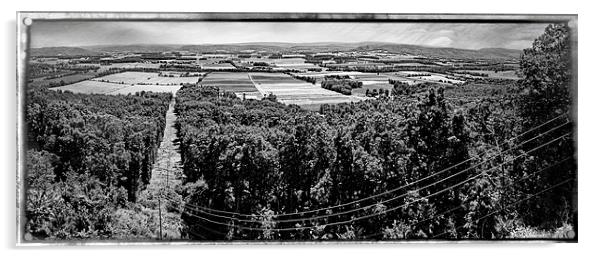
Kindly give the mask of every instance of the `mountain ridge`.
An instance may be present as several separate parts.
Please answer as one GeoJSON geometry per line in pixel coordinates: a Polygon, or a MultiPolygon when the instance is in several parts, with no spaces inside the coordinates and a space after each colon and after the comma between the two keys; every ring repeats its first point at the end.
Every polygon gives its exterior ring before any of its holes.
{"type": "Polygon", "coordinates": [[[238,43],[216,44],[152,44],[102,45],[71,47],[53,47],[31,48],[29,53],[33,56],[60,56],[95,55],[105,54],[119,52],[156,52],[179,51],[204,52],[231,51],[235,52],[239,51],[248,50],[275,52],[285,52],[290,51],[294,52],[313,51],[319,52],[336,51],[371,50],[386,50],[393,53],[401,53],[431,57],[448,58],[471,59],[518,59],[523,50],[500,48],[466,49],[456,48],[427,46],[417,45],[367,41],[365,42],[344,43],[338,42],[296,43],[282,42],[254,42],[238,43]]]}

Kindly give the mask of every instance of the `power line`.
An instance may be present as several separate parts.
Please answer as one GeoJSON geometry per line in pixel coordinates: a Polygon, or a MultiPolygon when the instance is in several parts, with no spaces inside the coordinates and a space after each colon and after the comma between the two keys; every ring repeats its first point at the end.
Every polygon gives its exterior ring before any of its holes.
{"type": "MultiPolygon", "coordinates": [[[[360,220],[377,216],[406,206],[429,198],[436,195],[449,191],[466,183],[484,174],[488,171],[498,167],[500,165],[488,169],[468,179],[456,184],[434,193],[408,203],[371,214],[370,214],[344,221],[322,224],[324,225],[317,225],[322,227],[345,224],[360,220]]],[[[221,222],[215,221],[188,212],[186,212],[194,217],[201,219],[214,224],[227,226],[234,227],[240,229],[255,231],[261,231],[268,230],[280,232],[281,231],[289,231],[307,229],[315,228],[317,226],[303,226],[291,228],[261,228],[240,226],[238,225],[234,226],[230,224],[226,224],[221,222]]],[[[558,140],[571,134],[572,133],[568,133],[536,148],[529,151],[530,152],[542,147],[550,143],[558,140]]],[[[236,218],[229,218],[232,220],[236,221],[236,218]]],[[[517,157],[510,161],[519,158],[517,157]]],[[[525,153],[520,155],[528,153],[528,152],[525,153]]]]}
{"type": "MultiPolygon", "coordinates": [[[[548,166],[528,175],[516,180],[511,184],[502,187],[507,188],[512,187],[521,182],[532,177],[541,173],[566,161],[571,159],[573,157],[569,156],[553,164],[548,166]]],[[[465,206],[462,204],[455,207],[444,212],[433,215],[426,219],[407,225],[410,227],[420,224],[433,219],[440,216],[459,209],[465,206]]],[[[218,232],[213,229],[209,229],[205,227],[200,225],[195,225],[201,227],[209,231],[214,234],[221,234],[225,235],[228,232],[218,232]]],[[[378,235],[383,235],[383,232],[377,233],[365,236],[362,236],[362,239],[366,239],[371,238],[378,235]]],[[[185,212],[193,216],[195,215],[187,212],[185,212]]],[[[514,203],[509,206],[516,205],[514,203]]],[[[498,212],[504,209],[500,209],[498,212]]],[[[197,234],[192,233],[196,236],[197,234]]],[[[465,203],[466,201],[461,202],[465,203]]],[[[534,194],[537,195],[538,193],[534,194]]],[[[487,215],[490,216],[491,214],[487,215]]]]}
{"type": "MultiPolygon", "coordinates": [[[[417,183],[433,177],[465,163],[474,159],[485,153],[485,151],[482,153],[476,155],[478,156],[473,157],[451,166],[437,172],[426,177],[422,178],[418,180],[405,185],[374,195],[342,204],[306,211],[291,213],[276,214],[275,217],[281,217],[288,216],[305,214],[310,213],[342,207],[368,200],[394,192],[400,190],[417,183]]],[[[524,144],[542,136],[563,126],[570,123],[566,122],[545,132],[537,136],[527,140],[517,145],[502,152],[498,155],[492,157],[496,157],[508,151],[516,148],[524,144]]],[[[201,206],[196,206],[197,208],[207,210],[211,212],[214,212],[247,217],[252,217],[257,216],[252,214],[242,214],[242,213],[219,210],[201,206]]],[[[506,141],[502,144],[508,143],[513,140],[532,131],[550,123],[566,115],[567,114],[563,114],[552,119],[529,130],[506,141]]],[[[477,166],[485,162],[482,162],[474,166],[477,166]]]]}
{"type": "MultiPolygon", "coordinates": [[[[509,188],[519,183],[543,172],[549,169],[565,162],[573,158],[569,156],[553,164],[541,169],[536,172],[530,174],[514,181],[510,184],[498,188],[501,189],[509,188]]],[[[443,212],[430,216],[430,217],[408,225],[408,227],[416,226],[417,225],[428,221],[443,215],[454,211],[464,207],[464,205],[467,201],[466,200],[461,202],[461,204],[453,208],[447,210],[443,212]]],[[[363,236],[364,239],[371,238],[375,236],[381,235],[385,234],[383,232],[380,232],[369,235],[363,236]]],[[[505,208],[500,209],[505,211],[505,208]]]]}
{"type": "MultiPolygon", "coordinates": [[[[536,196],[560,186],[574,180],[574,179],[571,178],[563,181],[559,183],[540,191],[534,194],[532,194],[527,197],[520,200],[514,202],[509,205],[509,206],[513,206],[524,201],[526,201],[536,196]]],[[[499,209],[497,210],[489,213],[485,215],[474,220],[476,222],[502,211],[503,210],[499,209]]],[[[450,232],[444,232],[434,236],[433,238],[436,238],[445,234],[447,234],[450,232]]],[[[464,226],[459,226],[454,228],[456,229],[456,230],[464,226]]]]}
{"type": "MultiPolygon", "coordinates": [[[[279,217],[297,215],[305,214],[310,213],[342,207],[360,202],[371,199],[394,192],[422,181],[438,175],[451,169],[461,165],[478,157],[487,151],[483,151],[483,152],[473,157],[451,166],[437,172],[426,177],[400,187],[393,189],[371,196],[356,200],[346,203],[313,210],[298,212],[277,214],[273,216],[279,217]]],[[[521,134],[509,139],[501,144],[506,144],[522,136],[554,121],[565,116],[565,113],[547,121],[521,134]]],[[[198,208],[204,209],[213,212],[220,212],[226,214],[241,216],[252,217],[256,215],[250,214],[244,214],[240,213],[221,210],[213,209],[206,207],[198,206],[198,208]]],[[[570,122],[566,122],[562,124],[537,136],[532,138],[502,152],[503,153],[516,148],[539,137],[557,129],[569,123],[570,122]]]]}
{"type": "MultiPolygon", "coordinates": [[[[337,216],[363,210],[385,203],[402,198],[412,193],[411,191],[405,193],[383,201],[373,204],[366,206],[361,207],[350,210],[307,218],[293,219],[278,219],[273,220],[271,221],[279,223],[292,222],[301,222],[303,221],[319,219],[337,216]]],[[[517,159],[527,154],[543,147],[564,137],[562,136],[539,146],[515,157],[496,166],[488,169],[485,171],[489,171],[504,165],[517,159]]],[[[440,183],[447,180],[469,171],[475,167],[471,167],[440,180],[414,190],[412,191],[419,191],[440,183]]],[[[252,220],[247,220],[226,216],[218,215],[206,212],[201,210],[193,209],[194,210],[201,213],[225,219],[234,220],[238,222],[244,222],[257,223],[260,221],[252,220]]],[[[255,217],[260,217],[260,215],[255,215],[255,217]]]]}

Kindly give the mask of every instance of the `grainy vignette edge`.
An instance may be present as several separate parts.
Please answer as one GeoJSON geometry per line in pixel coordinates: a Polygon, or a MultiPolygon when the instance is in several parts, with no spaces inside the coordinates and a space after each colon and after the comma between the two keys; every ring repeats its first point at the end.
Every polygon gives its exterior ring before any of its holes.
{"type": "MultiPolygon", "coordinates": [[[[427,240],[358,241],[209,241],[205,242],[181,241],[168,242],[150,241],[59,241],[29,242],[23,241],[24,220],[25,186],[24,177],[25,169],[24,114],[27,51],[29,47],[29,26],[25,24],[24,19],[50,21],[165,21],[204,21],[259,22],[409,22],[427,22],[524,23],[567,22],[571,31],[571,43],[573,78],[572,83],[573,99],[572,114],[577,122],[577,98],[578,92],[577,81],[578,52],[577,27],[577,14],[439,14],[417,13],[410,14],[388,13],[217,13],[197,13],[187,12],[170,13],[132,12],[44,12],[18,11],[16,15],[17,33],[17,91],[17,172],[16,199],[17,246],[84,245],[110,246],[123,245],[236,245],[243,244],[266,245],[276,244],[280,245],[299,244],[394,244],[403,243],[407,244],[418,243],[457,244],[476,243],[523,243],[534,244],[578,242],[578,233],[573,240],[553,239],[535,239],[523,240],[519,239],[489,240],[445,240],[441,239],[427,240]]],[[[578,202],[575,201],[574,209],[576,216],[578,202]]],[[[578,218],[573,229],[577,232],[578,218]]],[[[575,187],[574,200],[578,199],[575,187]]],[[[578,132],[576,122],[574,132],[578,132]]],[[[574,141],[576,148],[578,141],[574,141]]]]}
{"type": "Polygon", "coordinates": [[[17,239],[16,241],[17,245],[23,245],[23,235],[24,227],[23,223],[24,217],[25,189],[24,175],[25,161],[22,159],[25,157],[24,142],[23,136],[25,128],[23,124],[24,120],[25,93],[26,67],[28,43],[27,28],[24,23],[24,19],[27,15],[23,13],[17,12],[17,22],[17,38],[16,48],[17,68],[16,75],[17,83],[16,87],[17,107],[17,132],[16,136],[17,148],[17,171],[16,176],[17,180],[16,189],[17,198],[16,209],[17,214],[16,219],[17,239]]]}

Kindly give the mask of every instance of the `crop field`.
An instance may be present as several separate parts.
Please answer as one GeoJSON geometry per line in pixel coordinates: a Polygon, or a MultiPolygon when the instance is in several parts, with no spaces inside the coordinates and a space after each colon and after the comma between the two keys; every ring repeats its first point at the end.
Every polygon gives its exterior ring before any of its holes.
{"type": "Polygon", "coordinates": [[[106,94],[125,88],[130,87],[129,85],[112,83],[101,82],[90,80],[80,82],[60,87],[48,88],[54,90],[70,91],[74,93],[99,94],[106,94]]]}
{"type": "Polygon", "coordinates": [[[361,72],[351,71],[324,71],[322,72],[315,72],[301,73],[297,73],[294,75],[302,76],[317,77],[321,77],[333,75],[338,75],[342,76],[347,75],[351,76],[365,74],[361,72]]]}
{"type": "Polygon", "coordinates": [[[97,72],[102,72],[107,71],[112,68],[130,69],[139,68],[154,68],[158,69],[161,65],[158,63],[115,63],[108,65],[103,65],[92,63],[84,63],[80,64],[77,64],[77,66],[96,66],[101,68],[97,72]]]}
{"type": "Polygon", "coordinates": [[[176,86],[148,85],[135,85],[133,86],[128,86],[108,93],[108,94],[115,95],[121,94],[124,95],[130,94],[134,94],[137,92],[148,91],[162,93],[166,93],[171,92],[173,95],[182,87],[178,85],[176,86]]]}
{"type": "Polygon", "coordinates": [[[157,63],[114,63],[110,65],[105,67],[112,68],[122,68],[126,69],[127,68],[159,68],[161,64],[157,63]]]}
{"type": "MultiPolygon", "coordinates": [[[[442,74],[427,72],[403,71],[402,71],[398,72],[392,73],[388,73],[394,75],[401,77],[400,79],[417,81],[428,82],[446,83],[445,84],[449,83],[460,84],[465,83],[465,81],[450,78],[442,74]],[[415,74],[429,74],[426,76],[421,76],[403,77],[409,75],[413,75],[415,74]]],[[[394,79],[396,78],[391,78],[394,79]]]]}
{"type": "Polygon", "coordinates": [[[235,93],[246,93],[247,95],[258,92],[252,81],[247,73],[229,72],[211,72],[202,80],[201,85],[206,86],[214,86],[226,91],[231,91],[235,93]]]}
{"type": "Polygon", "coordinates": [[[96,81],[127,84],[132,85],[140,84],[138,85],[179,85],[183,83],[196,83],[200,77],[163,77],[159,76],[159,73],[132,72],[122,72],[124,73],[113,74],[98,78],[92,79],[92,80],[96,81]]]}
{"type": "Polygon", "coordinates": [[[209,69],[226,70],[230,70],[237,69],[229,63],[206,63],[208,64],[203,64],[202,67],[204,69],[209,69]]]}
{"type": "Polygon", "coordinates": [[[50,88],[51,90],[55,90],[70,91],[74,93],[95,94],[109,94],[114,95],[123,94],[121,95],[133,94],[137,92],[147,91],[158,92],[170,92],[174,94],[181,86],[142,85],[136,85],[122,84],[106,82],[102,82],[89,80],[84,81],[65,86],[50,88]]]}
{"type": "Polygon", "coordinates": [[[293,69],[301,69],[316,68],[320,68],[320,67],[314,64],[310,63],[306,63],[304,58],[284,58],[280,59],[267,59],[266,62],[271,63],[273,63],[276,67],[280,68],[293,69]]]}
{"type": "Polygon", "coordinates": [[[34,80],[33,82],[29,83],[30,86],[35,87],[47,85],[51,83],[60,83],[62,80],[65,84],[69,84],[71,83],[89,79],[92,78],[98,74],[95,72],[85,72],[85,73],[70,75],[58,78],[50,79],[46,80],[46,79],[39,78],[34,80]]]}
{"type": "Polygon", "coordinates": [[[257,84],[262,84],[283,83],[298,83],[299,81],[290,76],[286,74],[278,73],[249,73],[249,75],[254,83],[257,84]]]}
{"type": "Polygon", "coordinates": [[[314,108],[322,104],[333,104],[359,101],[363,99],[359,97],[340,94],[340,93],[324,89],[317,85],[295,79],[285,74],[277,73],[249,73],[258,90],[263,94],[267,94],[271,93],[277,96],[277,100],[285,104],[295,104],[306,108],[310,106],[314,108]]]}

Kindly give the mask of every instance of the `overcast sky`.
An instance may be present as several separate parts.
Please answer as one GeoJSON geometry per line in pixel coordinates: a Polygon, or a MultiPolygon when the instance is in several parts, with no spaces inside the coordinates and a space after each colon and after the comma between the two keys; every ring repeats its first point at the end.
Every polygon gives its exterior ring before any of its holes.
{"type": "Polygon", "coordinates": [[[543,32],[547,24],[515,24],[441,23],[367,23],[261,22],[129,22],[125,21],[109,22],[38,22],[33,24],[31,30],[31,47],[71,46],[145,44],[212,44],[258,42],[283,42],[300,43],[323,42],[352,42],[375,41],[429,46],[474,49],[495,47],[517,49],[522,49],[530,46],[533,40],[543,32]]]}

